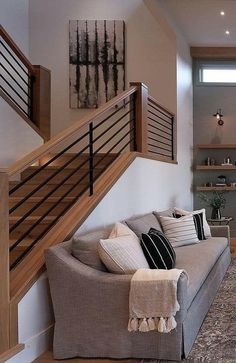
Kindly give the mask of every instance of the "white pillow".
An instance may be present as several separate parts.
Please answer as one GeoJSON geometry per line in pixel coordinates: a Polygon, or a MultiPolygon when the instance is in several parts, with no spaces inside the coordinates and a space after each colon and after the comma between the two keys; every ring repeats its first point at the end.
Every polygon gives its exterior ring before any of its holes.
{"type": "Polygon", "coordinates": [[[126,235],[108,239],[100,239],[98,246],[98,252],[101,259],[104,264],[110,272],[121,274],[133,274],[137,270],[141,268],[149,268],[147,261],[143,253],[138,237],[134,234],[135,235],[126,235]]]}
{"type": "Polygon", "coordinates": [[[206,209],[196,210],[192,212],[183,210],[183,209],[178,208],[174,208],[175,213],[178,214],[185,216],[186,215],[193,214],[197,214],[202,213],[203,215],[203,225],[205,237],[207,238],[211,237],[211,232],[210,227],[207,222],[206,215],[206,209]]]}
{"type": "Polygon", "coordinates": [[[109,236],[109,239],[118,237],[122,236],[126,236],[129,235],[137,237],[135,233],[126,225],[122,223],[118,222],[116,222],[109,236]]]}
{"type": "Polygon", "coordinates": [[[172,245],[174,247],[178,247],[186,245],[194,244],[199,242],[199,240],[197,236],[196,230],[193,218],[193,215],[189,215],[178,218],[159,216],[160,221],[165,235],[172,245]]]}

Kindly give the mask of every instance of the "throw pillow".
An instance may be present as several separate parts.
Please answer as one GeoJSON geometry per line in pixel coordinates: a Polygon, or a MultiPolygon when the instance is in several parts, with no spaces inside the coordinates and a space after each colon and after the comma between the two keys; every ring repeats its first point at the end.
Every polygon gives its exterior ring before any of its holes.
{"type": "MultiPolygon", "coordinates": [[[[206,240],[206,238],[204,233],[203,222],[203,213],[199,213],[197,214],[193,214],[193,218],[197,234],[199,240],[206,240]]],[[[179,218],[183,216],[174,212],[172,217],[179,218]]]]}
{"type": "Polygon", "coordinates": [[[151,228],[148,234],[142,234],[141,245],[142,249],[151,269],[171,269],[175,267],[176,257],[175,251],[166,237],[162,232],[151,228]]]}
{"type": "Polygon", "coordinates": [[[127,235],[125,236],[120,236],[115,238],[105,239],[101,239],[98,245],[98,249],[99,255],[104,264],[110,272],[121,274],[133,274],[137,270],[141,268],[149,268],[147,261],[143,253],[138,237],[135,235],[127,235]]]}
{"type": "Polygon", "coordinates": [[[172,245],[174,247],[178,247],[186,245],[194,244],[199,242],[199,240],[196,233],[196,230],[194,222],[193,217],[192,215],[188,215],[177,219],[178,218],[159,216],[160,219],[164,233],[172,245]]]}
{"type": "Polygon", "coordinates": [[[82,235],[75,234],[72,239],[72,255],[76,258],[81,262],[95,269],[103,271],[107,271],[106,267],[102,262],[99,256],[98,251],[98,244],[100,239],[104,238],[104,239],[109,237],[110,230],[106,229],[102,229],[82,235]]]}
{"type": "Polygon", "coordinates": [[[109,236],[109,238],[115,238],[117,237],[131,235],[136,236],[136,234],[126,225],[122,223],[118,222],[116,222],[109,236]]]}
{"type": "Polygon", "coordinates": [[[161,226],[155,215],[153,213],[149,213],[144,215],[143,216],[132,219],[126,220],[125,222],[132,231],[140,238],[141,238],[142,233],[149,233],[147,232],[151,229],[149,228],[154,228],[158,230],[161,230],[161,226]]]}
{"type": "Polygon", "coordinates": [[[180,214],[183,216],[191,214],[194,215],[196,214],[203,213],[203,223],[204,233],[206,238],[211,237],[211,232],[210,227],[207,222],[206,215],[206,211],[205,209],[197,210],[192,212],[188,211],[178,208],[174,208],[175,213],[180,214]]]}

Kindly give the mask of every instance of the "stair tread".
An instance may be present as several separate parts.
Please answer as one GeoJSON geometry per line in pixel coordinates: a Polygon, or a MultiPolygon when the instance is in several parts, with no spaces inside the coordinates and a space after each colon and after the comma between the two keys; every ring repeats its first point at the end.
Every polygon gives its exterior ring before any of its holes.
{"type": "MultiPolygon", "coordinates": [[[[23,223],[26,222],[34,222],[38,220],[38,219],[42,217],[39,214],[38,216],[32,215],[34,216],[30,216],[25,219],[23,223]]],[[[47,223],[52,221],[58,216],[54,215],[48,215],[50,216],[46,216],[40,223],[40,224],[43,223],[47,223]]],[[[22,217],[20,216],[10,216],[9,219],[10,223],[16,222],[22,217]]]]}
{"type": "MultiPolygon", "coordinates": [[[[31,197],[27,199],[27,202],[39,202],[44,198],[42,197],[31,197]]],[[[55,197],[48,197],[46,201],[43,203],[48,202],[56,202],[62,197],[58,196],[53,196],[55,197]]],[[[22,200],[25,197],[9,197],[10,201],[14,202],[18,202],[22,200]]],[[[71,202],[75,200],[75,197],[66,197],[59,203],[67,202],[71,202]]]]}
{"type": "MultiPolygon", "coordinates": [[[[20,250],[18,249],[23,249],[23,250],[27,248],[34,240],[34,238],[25,238],[19,245],[14,248],[14,250],[16,249],[20,250]]],[[[15,238],[10,238],[9,243],[10,247],[11,246],[19,239],[15,238]]]]}

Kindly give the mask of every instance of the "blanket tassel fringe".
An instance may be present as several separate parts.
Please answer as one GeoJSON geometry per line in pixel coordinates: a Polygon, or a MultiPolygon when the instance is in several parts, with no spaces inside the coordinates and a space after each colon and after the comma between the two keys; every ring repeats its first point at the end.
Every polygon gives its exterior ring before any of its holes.
{"type": "Polygon", "coordinates": [[[151,331],[155,331],[155,330],[161,333],[168,333],[172,330],[176,328],[177,324],[175,319],[174,316],[170,316],[172,317],[148,318],[130,318],[128,324],[128,331],[132,332],[133,331],[146,332],[151,331]]]}

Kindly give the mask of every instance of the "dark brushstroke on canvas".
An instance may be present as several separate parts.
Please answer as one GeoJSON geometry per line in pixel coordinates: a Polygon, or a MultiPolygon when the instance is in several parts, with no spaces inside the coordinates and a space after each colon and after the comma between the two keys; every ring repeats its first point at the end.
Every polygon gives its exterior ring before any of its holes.
{"type": "Polygon", "coordinates": [[[118,77],[117,60],[117,56],[118,52],[116,46],[116,31],[115,20],[114,22],[114,29],[113,33],[114,43],[114,59],[112,68],[113,72],[113,87],[115,96],[117,95],[118,91],[118,77]]]}
{"type": "Polygon", "coordinates": [[[106,101],[108,101],[108,90],[109,72],[108,53],[108,48],[110,48],[110,44],[108,40],[108,36],[106,26],[106,21],[104,21],[104,44],[101,51],[102,64],[103,72],[103,77],[105,85],[105,89],[106,101]]]}
{"type": "Polygon", "coordinates": [[[85,107],[88,108],[89,106],[89,86],[90,82],[89,67],[89,40],[88,27],[88,23],[86,20],[86,25],[85,42],[85,54],[86,72],[86,78],[85,82],[86,90],[85,107]]]}
{"type": "Polygon", "coordinates": [[[78,29],[79,29],[78,25],[78,21],[77,20],[77,25],[76,42],[77,42],[76,47],[77,51],[76,64],[76,83],[75,87],[77,92],[77,104],[79,108],[79,102],[80,84],[80,46],[79,37],[79,33],[78,29]]]}
{"type": "Polygon", "coordinates": [[[98,107],[98,103],[99,87],[99,57],[98,40],[98,36],[97,21],[95,21],[95,81],[96,99],[96,108],[98,107]]]}

